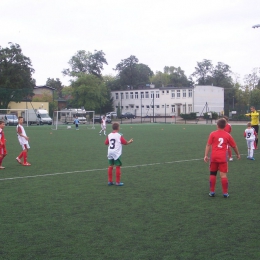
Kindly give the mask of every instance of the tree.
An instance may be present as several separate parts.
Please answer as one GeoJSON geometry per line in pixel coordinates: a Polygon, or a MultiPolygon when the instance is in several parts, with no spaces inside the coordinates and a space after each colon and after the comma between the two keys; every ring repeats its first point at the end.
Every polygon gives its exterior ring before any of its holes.
{"type": "Polygon", "coordinates": [[[195,67],[195,72],[191,75],[196,78],[198,86],[199,85],[210,85],[213,83],[212,80],[212,76],[213,66],[210,60],[205,59],[201,62],[197,62],[197,67],[195,67]]]}
{"type": "Polygon", "coordinates": [[[59,78],[53,79],[55,78],[48,78],[46,82],[46,86],[51,87],[55,89],[58,97],[62,97],[62,90],[64,86],[62,84],[59,78]]]}
{"type": "Polygon", "coordinates": [[[35,81],[32,77],[34,70],[32,67],[31,60],[27,57],[23,55],[21,47],[17,44],[9,43],[9,47],[3,48],[0,45],[0,108],[4,109],[8,108],[9,101],[20,102],[25,98],[33,97],[33,88],[35,85],[35,81]]]}
{"type": "Polygon", "coordinates": [[[115,69],[118,73],[117,76],[119,79],[120,85],[124,87],[122,88],[125,89],[129,86],[135,89],[136,88],[140,85],[141,85],[145,84],[149,82],[149,78],[153,75],[153,73],[150,68],[146,65],[141,63],[137,63],[140,61],[135,56],[131,55],[128,59],[121,60],[121,62],[117,64],[115,69]]]}
{"type": "Polygon", "coordinates": [[[102,50],[98,51],[93,52],[95,53],[87,52],[84,50],[79,50],[68,62],[71,68],[65,69],[61,72],[65,75],[73,77],[78,77],[82,74],[80,73],[90,74],[94,75],[100,78],[102,77],[102,73],[103,67],[104,64],[108,64],[105,58],[105,54],[102,50]]]}

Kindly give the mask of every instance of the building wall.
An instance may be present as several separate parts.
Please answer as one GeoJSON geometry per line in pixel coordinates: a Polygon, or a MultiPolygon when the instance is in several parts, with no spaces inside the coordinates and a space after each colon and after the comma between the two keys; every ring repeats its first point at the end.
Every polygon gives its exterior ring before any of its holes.
{"type": "Polygon", "coordinates": [[[138,116],[164,115],[171,116],[175,115],[178,116],[182,113],[199,112],[203,109],[203,105],[207,102],[211,105],[212,111],[219,112],[223,110],[224,106],[224,94],[223,88],[208,86],[196,86],[193,88],[190,87],[186,88],[166,87],[168,88],[151,88],[136,90],[112,91],[111,94],[113,98],[115,111],[119,105],[122,107],[122,113],[126,112],[130,112],[138,116]],[[154,110],[152,109],[154,104],[154,110]]]}
{"type": "MultiPolygon", "coordinates": [[[[20,102],[18,103],[14,102],[10,102],[8,106],[9,109],[46,109],[49,113],[49,102],[20,102]]],[[[21,115],[21,111],[17,110],[17,115],[19,116],[21,115]]]]}

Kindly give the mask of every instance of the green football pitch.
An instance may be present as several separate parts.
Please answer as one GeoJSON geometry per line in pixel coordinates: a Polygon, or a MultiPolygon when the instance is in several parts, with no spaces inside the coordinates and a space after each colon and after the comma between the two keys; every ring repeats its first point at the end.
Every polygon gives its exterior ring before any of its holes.
{"type": "MultiPolygon", "coordinates": [[[[134,138],[133,144],[123,147],[122,160],[123,164],[121,181],[125,183],[124,187],[107,186],[107,148],[104,144],[105,137],[98,134],[99,126],[92,130],[80,124],[80,130],[62,128],[56,131],[51,130],[51,126],[33,126],[25,128],[30,140],[30,149],[27,160],[33,165],[28,168],[18,164],[15,159],[21,151],[14,127],[5,127],[8,154],[3,163],[6,169],[0,171],[0,259],[112,259],[147,259],[151,260],[196,259],[226,260],[231,259],[260,259],[260,244],[259,240],[260,228],[259,217],[260,213],[258,192],[260,188],[260,159],[258,150],[255,151],[255,161],[246,160],[247,152],[246,143],[243,137],[244,126],[234,125],[232,134],[238,145],[242,158],[229,163],[229,199],[223,199],[219,177],[217,182],[216,197],[212,198],[208,197],[209,187],[209,165],[203,162],[204,150],[209,133],[216,129],[216,125],[130,124],[122,124],[121,131],[127,140],[134,138]]],[[[108,125],[108,133],[112,125],[108,125]]]]}

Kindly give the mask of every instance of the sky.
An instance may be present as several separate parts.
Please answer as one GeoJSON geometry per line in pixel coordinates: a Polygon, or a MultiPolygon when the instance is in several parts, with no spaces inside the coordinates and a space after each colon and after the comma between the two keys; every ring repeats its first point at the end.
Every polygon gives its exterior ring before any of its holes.
{"type": "Polygon", "coordinates": [[[229,65],[233,73],[240,76],[239,81],[243,82],[244,75],[251,73],[254,68],[260,67],[260,28],[253,30],[252,25],[260,24],[260,0],[184,0],[180,1],[172,0],[133,0],[129,1],[121,0],[0,0],[0,46],[4,48],[9,46],[8,42],[16,43],[20,45],[24,55],[30,58],[35,72],[33,76],[37,86],[45,85],[47,78],[58,78],[66,86],[70,84],[70,78],[61,74],[63,69],[69,68],[68,61],[80,50],[92,52],[103,49],[108,65],[104,65],[103,75],[117,75],[113,69],[122,60],[134,55],[139,59],[139,63],[147,64],[153,72],[163,71],[164,66],[182,67],[188,77],[194,72],[197,64],[205,59],[211,60],[214,66],[218,61],[229,65]]]}

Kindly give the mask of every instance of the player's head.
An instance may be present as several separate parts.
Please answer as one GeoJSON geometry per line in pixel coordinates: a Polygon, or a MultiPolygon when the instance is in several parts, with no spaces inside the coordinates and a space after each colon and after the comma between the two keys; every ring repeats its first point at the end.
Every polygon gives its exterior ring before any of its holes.
{"type": "Polygon", "coordinates": [[[1,120],[0,121],[0,128],[4,128],[5,126],[5,122],[1,120]]]}
{"type": "Polygon", "coordinates": [[[254,106],[251,106],[250,108],[253,113],[255,110],[256,110],[254,106]]]}
{"type": "Polygon", "coordinates": [[[112,124],[112,129],[115,131],[119,130],[119,126],[120,126],[118,122],[116,122],[112,124]]]}
{"type": "Polygon", "coordinates": [[[247,125],[247,127],[251,127],[251,122],[248,122],[247,125]]]}
{"type": "Polygon", "coordinates": [[[103,116],[103,119],[105,119],[105,116],[103,116]]]}
{"type": "Polygon", "coordinates": [[[224,129],[227,123],[227,121],[223,118],[222,118],[218,120],[217,123],[217,127],[220,129],[224,129]]]}
{"type": "Polygon", "coordinates": [[[19,124],[22,124],[23,122],[23,117],[21,116],[19,116],[18,119],[19,124]]]}
{"type": "Polygon", "coordinates": [[[229,118],[227,116],[223,116],[223,117],[228,123],[229,118]]]}

